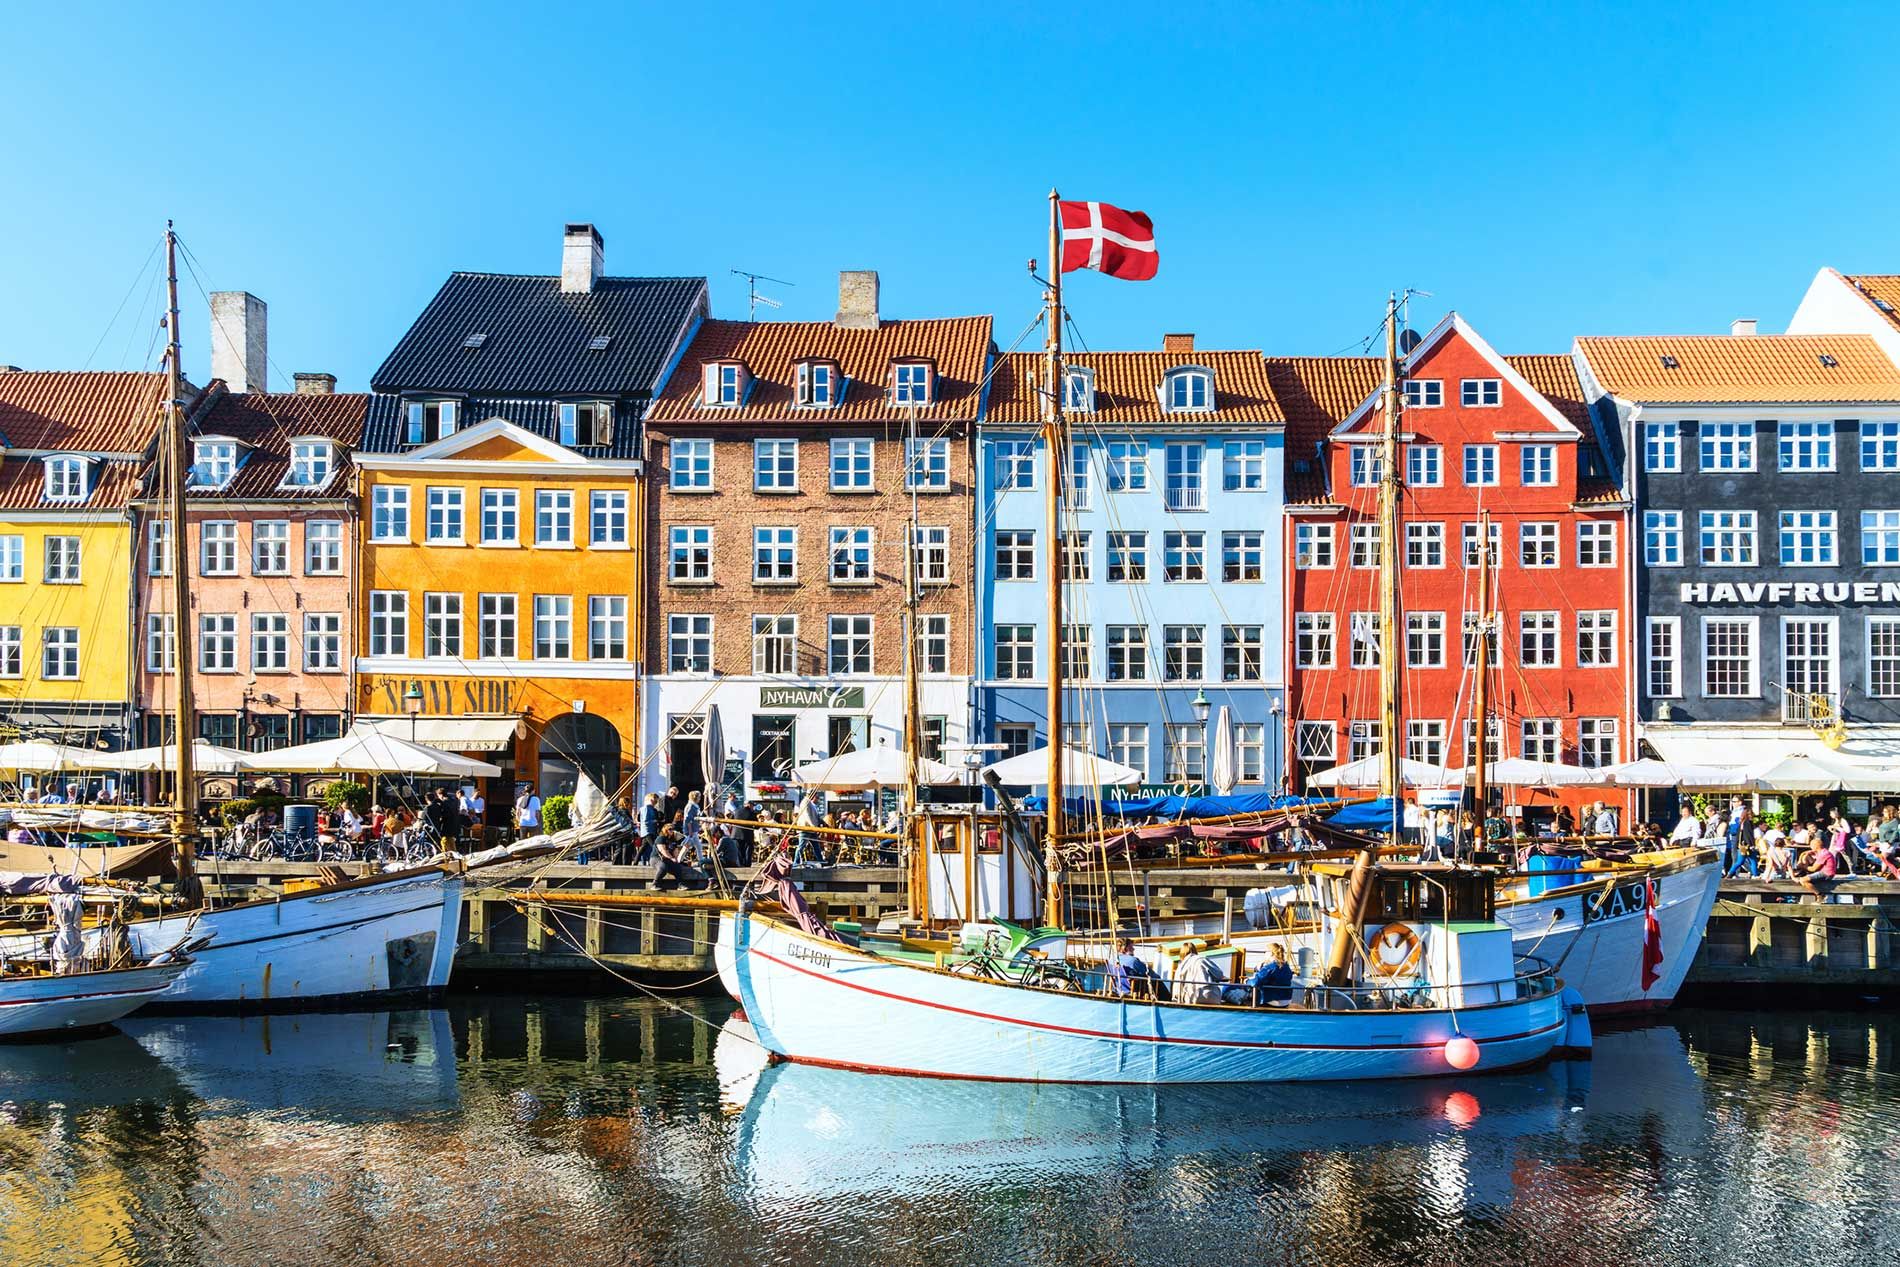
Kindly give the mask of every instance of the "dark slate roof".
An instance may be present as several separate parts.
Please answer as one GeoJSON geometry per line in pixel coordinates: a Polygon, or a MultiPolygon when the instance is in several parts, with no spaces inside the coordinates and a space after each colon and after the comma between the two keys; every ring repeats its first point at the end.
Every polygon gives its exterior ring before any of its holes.
{"type": "Polygon", "coordinates": [[[705,278],[602,278],[589,293],[563,293],[559,277],[453,273],[374,375],[371,384],[376,392],[433,391],[512,397],[565,394],[644,398],[653,391],[685,329],[708,309],[705,278]],[[604,350],[589,351],[590,340],[608,337],[604,350]],[[470,335],[484,335],[478,348],[465,347],[470,335]]]}
{"type": "MultiPolygon", "coordinates": [[[[559,401],[552,399],[500,399],[493,397],[474,396],[463,398],[460,426],[463,430],[498,416],[549,441],[559,442],[559,401]]],[[[371,395],[361,448],[366,453],[394,454],[416,446],[406,444],[406,407],[400,396],[379,393],[371,395]]],[[[633,459],[640,456],[639,445],[644,404],[622,401],[614,406],[613,444],[572,446],[573,451],[590,458],[633,459]]]]}

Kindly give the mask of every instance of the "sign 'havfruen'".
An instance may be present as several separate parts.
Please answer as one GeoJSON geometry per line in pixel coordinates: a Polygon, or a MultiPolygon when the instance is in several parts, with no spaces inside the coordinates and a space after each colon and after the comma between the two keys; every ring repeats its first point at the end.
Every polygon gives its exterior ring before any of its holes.
{"type": "Polygon", "coordinates": [[[1064,201],[1060,203],[1062,238],[1060,269],[1065,272],[1088,268],[1125,280],[1149,280],[1158,272],[1158,255],[1152,221],[1144,212],[1124,210],[1109,204],[1090,201],[1064,201]]]}

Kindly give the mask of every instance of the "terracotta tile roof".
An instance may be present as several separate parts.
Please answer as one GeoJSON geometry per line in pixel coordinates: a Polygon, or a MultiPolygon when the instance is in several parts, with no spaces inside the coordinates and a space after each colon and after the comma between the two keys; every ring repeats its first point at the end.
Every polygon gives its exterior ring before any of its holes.
{"type": "Polygon", "coordinates": [[[161,374],[137,372],[111,372],[17,371],[0,374],[0,441],[6,448],[42,450],[64,449],[85,452],[141,453],[156,432],[165,380],[161,374]]]}
{"type": "MultiPolygon", "coordinates": [[[[1095,371],[1095,410],[1076,419],[1103,426],[1126,423],[1233,423],[1280,424],[1287,421],[1267,376],[1265,360],[1258,351],[1152,351],[1077,353],[1065,355],[1066,364],[1095,371]],[[1211,413],[1169,414],[1161,409],[1159,391],[1165,373],[1177,366],[1201,366],[1214,371],[1215,410],[1211,413]]],[[[1008,424],[1035,424],[1041,420],[1042,402],[1038,389],[1045,359],[1037,353],[1015,353],[1007,356],[992,383],[985,422],[1008,424]]]]}
{"type": "Polygon", "coordinates": [[[1289,504],[1312,504],[1326,502],[1325,471],[1319,448],[1331,430],[1352,413],[1383,382],[1383,360],[1369,357],[1270,357],[1264,362],[1274,394],[1286,416],[1286,499],[1289,504]]]}
{"type": "MultiPolygon", "coordinates": [[[[190,417],[189,434],[196,436],[229,436],[244,445],[241,462],[231,482],[221,489],[188,489],[189,496],[222,499],[334,498],[345,495],[351,486],[350,452],[362,442],[369,398],[367,394],[229,393],[221,380],[215,380],[198,408],[190,417]],[[333,475],[323,486],[306,489],[280,488],[289,466],[291,440],[311,436],[324,436],[340,442],[333,456],[333,475]]],[[[147,495],[155,495],[154,472],[147,472],[147,495]]]]}
{"type": "Polygon", "coordinates": [[[1592,505],[1621,503],[1627,499],[1621,490],[1613,481],[1603,480],[1580,481],[1576,504],[1585,506],[1592,505]]]}
{"type": "Polygon", "coordinates": [[[1844,279],[1862,293],[1868,300],[1870,305],[1893,327],[1900,330],[1900,275],[1844,275],[1844,279]]]}
{"type": "Polygon", "coordinates": [[[1504,359],[1562,414],[1588,438],[1594,435],[1591,415],[1573,358],[1567,355],[1508,355],[1504,359]]]}
{"type": "Polygon", "coordinates": [[[1868,335],[1786,335],[1584,336],[1576,341],[1596,378],[1608,391],[1626,400],[1647,403],[1820,403],[1900,400],[1900,372],[1868,335]],[[1665,355],[1676,362],[1674,369],[1664,364],[1665,355]]]}
{"type": "Polygon", "coordinates": [[[45,499],[45,470],[42,460],[10,458],[0,462],[0,513],[34,510],[69,512],[76,510],[96,511],[124,509],[139,488],[139,463],[127,460],[106,460],[93,464],[91,496],[84,502],[50,502],[45,499]]]}
{"type": "Polygon", "coordinates": [[[991,349],[991,318],[985,317],[884,321],[874,330],[840,329],[830,322],[754,322],[711,320],[704,322],[656,401],[650,417],[655,422],[755,423],[764,421],[824,423],[890,419],[900,411],[886,401],[892,361],[922,357],[936,361],[936,403],[921,414],[926,419],[975,421],[980,404],[982,379],[991,349]],[[836,361],[847,385],[841,402],[831,409],[799,409],[794,404],[794,365],[807,359],[836,361]],[[701,403],[703,365],[718,360],[742,360],[754,382],[740,407],[710,408],[701,403]]]}

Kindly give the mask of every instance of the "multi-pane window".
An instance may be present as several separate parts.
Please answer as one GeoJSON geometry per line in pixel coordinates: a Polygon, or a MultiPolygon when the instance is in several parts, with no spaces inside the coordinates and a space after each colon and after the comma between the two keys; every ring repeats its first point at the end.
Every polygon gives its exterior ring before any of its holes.
{"type": "Polygon", "coordinates": [[[1223,680],[1228,682],[1245,681],[1258,681],[1262,679],[1263,627],[1258,625],[1223,625],[1222,631],[1223,680]]]}
{"type": "Polygon", "coordinates": [[[1443,381],[1434,379],[1407,379],[1403,385],[1405,406],[1413,408],[1433,408],[1443,406],[1443,381]]]}
{"type": "Polygon", "coordinates": [[[515,658],[518,653],[518,615],[516,595],[485,593],[478,597],[479,625],[479,655],[483,658],[515,658]]]}
{"type": "Polygon", "coordinates": [[[1804,697],[1820,696],[1831,699],[1835,693],[1834,652],[1835,621],[1827,618],[1784,618],[1782,622],[1784,665],[1784,690],[1794,708],[1787,714],[1793,719],[1813,716],[1804,697]]]}
{"type": "Polygon", "coordinates": [[[1200,582],[1205,580],[1205,533],[1198,531],[1169,531],[1164,534],[1164,580],[1170,582],[1200,582]]]}
{"type": "Polygon", "coordinates": [[[1203,445],[1193,442],[1169,442],[1165,449],[1164,497],[1166,508],[1173,511],[1197,511],[1204,508],[1203,487],[1203,445]]]}
{"type": "Polygon", "coordinates": [[[558,410],[558,443],[564,446],[586,446],[611,444],[612,438],[612,406],[605,402],[562,402],[558,410]]]}
{"type": "Polygon", "coordinates": [[[1061,627],[1059,644],[1061,672],[1064,679],[1078,681],[1092,677],[1091,650],[1091,626],[1084,624],[1066,624],[1061,627]]]}
{"type": "Polygon", "coordinates": [[[833,491],[850,492],[870,491],[874,488],[873,440],[866,438],[833,438],[830,443],[830,484],[833,491]]]}
{"type": "Polygon", "coordinates": [[[1647,421],[1642,424],[1642,436],[1645,471],[1652,473],[1672,473],[1680,471],[1680,424],[1675,421],[1647,421]]]}
{"type": "Polygon", "coordinates": [[[1330,669],[1334,666],[1336,635],[1335,615],[1329,612],[1303,612],[1295,614],[1294,665],[1300,669],[1330,669]]]}
{"type": "Polygon", "coordinates": [[[1599,769],[1616,764],[1618,757],[1618,721],[1613,718],[1584,718],[1579,720],[1579,763],[1585,768],[1599,769]]]}
{"type": "Polygon", "coordinates": [[[789,615],[755,615],[752,619],[752,658],[753,672],[759,674],[796,674],[796,617],[789,615]]]}
{"type": "Polygon", "coordinates": [[[1411,486],[1438,486],[1442,484],[1442,447],[1437,445],[1412,444],[1407,446],[1407,483],[1411,486]]]}
{"type": "Polygon", "coordinates": [[[1107,533],[1107,566],[1106,579],[1110,582],[1145,582],[1148,578],[1147,544],[1148,534],[1144,531],[1121,531],[1107,533]]]}
{"type": "Polygon", "coordinates": [[[217,489],[227,485],[235,473],[236,459],[236,446],[234,442],[218,440],[205,440],[194,443],[194,461],[190,473],[190,484],[195,487],[217,489]]]}
{"type": "Polygon", "coordinates": [[[1350,722],[1348,728],[1348,763],[1363,760],[1377,755],[1383,750],[1382,733],[1382,723],[1376,720],[1356,720],[1350,722]]]}
{"type": "Polygon", "coordinates": [[[1328,523],[1297,522],[1295,528],[1295,567],[1302,569],[1331,569],[1334,565],[1335,537],[1335,525],[1328,523]]]}
{"type": "Polygon", "coordinates": [[[1644,512],[1644,551],[1646,565],[1654,567],[1682,565],[1682,512],[1678,510],[1652,510],[1644,512]]]}
{"type": "Polygon", "coordinates": [[[998,530],[995,535],[995,574],[998,581],[1034,581],[1036,574],[1035,533],[1027,530],[998,530]]]}
{"type": "Polygon", "coordinates": [[[796,368],[795,401],[800,406],[823,408],[832,406],[836,401],[836,367],[833,363],[806,361],[798,364],[796,368]]]}
{"type": "Polygon", "coordinates": [[[1382,455],[1379,449],[1370,445],[1354,445],[1349,448],[1349,484],[1355,487],[1376,487],[1382,479],[1382,455]]]}
{"type": "Polygon", "coordinates": [[[424,657],[461,657],[462,651],[463,614],[461,593],[424,593],[424,657]]]}
{"type": "Polygon", "coordinates": [[[1147,629],[1145,625],[1110,624],[1106,629],[1107,681],[1133,681],[1146,680],[1148,659],[1147,629]]]}
{"type": "Polygon", "coordinates": [[[1061,554],[1063,565],[1063,578],[1065,582],[1089,582],[1092,578],[1091,533],[1086,531],[1063,532],[1061,542],[1061,554]]]}
{"type": "MultiPolygon", "coordinates": [[[[176,630],[174,613],[148,613],[146,629],[146,645],[145,668],[150,673],[167,674],[176,672],[176,630]]],[[[17,668],[13,674],[0,673],[0,677],[17,675],[17,668]]],[[[14,650],[17,655],[17,638],[14,650]]]]}
{"type": "Polygon", "coordinates": [[[1022,724],[1004,724],[997,727],[999,739],[1003,746],[1003,757],[1009,757],[1021,755],[1033,749],[1036,739],[1035,726],[1022,724]]]}
{"type": "Polygon", "coordinates": [[[893,365],[893,388],[892,403],[896,405],[909,405],[926,406],[930,405],[930,384],[931,366],[923,362],[899,362],[893,365]]]}
{"type": "Polygon", "coordinates": [[[1262,440],[1228,441],[1224,447],[1223,468],[1223,491],[1260,491],[1267,487],[1266,442],[1262,440]]]}
{"type": "Polygon", "coordinates": [[[1145,778],[1148,771],[1148,726],[1143,723],[1109,723],[1107,727],[1107,756],[1112,760],[1141,772],[1145,778]]]}
{"type": "Polygon", "coordinates": [[[287,487],[315,487],[327,483],[332,469],[332,442],[325,440],[297,441],[292,443],[289,469],[284,482],[287,487]]]}
{"type": "Polygon", "coordinates": [[[913,530],[913,558],[914,574],[919,584],[930,585],[948,584],[950,580],[948,541],[948,526],[916,525],[913,530]]]}
{"type": "Polygon", "coordinates": [[[1559,566],[1558,524],[1551,522],[1528,522],[1520,525],[1520,565],[1526,568],[1554,568],[1559,566]]]}
{"type": "Polygon", "coordinates": [[[1587,520],[1579,522],[1577,530],[1577,544],[1578,566],[1583,567],[1610,567],[1616,564],[1616,525],[1615,521],[1587,520]]]}
{"type": "Polygon", "coordinates": [[[44,485],[46,499],[50,501],[80,501],[86,499],[86,460],[74,457],[55,457],[45,462],[44,485]]]}
{"type": "Polygon", "coordinates": [[[1755,469],[1755,425],[1751,422],[1703,422],[1699,429],[1699,461],[1701,471],[1751,471],[1755,469]]]}
{"type": "Polygon", "coordinates": [[[709,439],[676,439],[671,440],[669,461],[670,487],[677,491],[711,490],[712,484],[713,442],[709,439]]]}
{"type": "Polygon", "coordinates": [[[1211,375],[1199,370],[1180,370],[1169,373],[1165,381],[1168,407],[1171,412],[1186,411],[1204,411],[1212,408],[1211,375]]]}
{"type": "Polygon", "coordinates": [[[712,666],[712,616],[701,614],[673,614],[668,617],[668,671],[672,673],[709,673],[712,666]]]}
{"type": "Polygon", "coordinates": [[[1832,421],[1780,421],[1777,431],[1780,470],[1786,472],[1826,472],[1835,469],[1834,444],[1834,425],[1832,421]]]}
{"type": "Polygon", "coordinates": [[[1520,646],[1519,663],[1525,667],[1557,667],[1559,663],[1559,613],[1552,611],[1520,613],[1520,646]]]}
{"type": "Polygon", "coordinates": [[[919,618],[917,629],[917,645],[918,671],[927,674],[941,674],[949,672],[949,617],[945,615],[924,615],[919,618]]]}
{"type": "Polygon", "coordinates": [[[1900,510],[1862,510],[1861,515],[1861,556],[1863,565],[1881,565],[1900,564],[1900,510]]]}
{"type": "Polygon", "coordinates": [[[873,617],[866,615],[831,615],[828,620],[828,672],[832,674],[867,674],[872,672],[873,656],[873,617]]]}
{"type": "Polygon", "coordinates": [[[1467,378],[1461,380],[1461,405],[1468,407],[1495,407],[1501,405],[1501,378],[1467,378]]]}
{"type": "Polygon", "coordinates": [[[1353,612],[1349,618],[1350,656],[1348,660],[1352,669],[1374,669],[1380,666],[1382,658],[1382,618],[1378,612],[1353,612]]]}
{"type": "MultiPolygon", "coordinates": [[[[43,631],[42,677],[49,680],[70,680],[79,678],[80,653],[80,630],[76,627],[45,627],[43,631]]],[[[235,617],[226,617],[229,621],[235,622],[235,617]]]]}
{"type": "Polygon", "coordinates": [[[1295,732],[1295,759],[1303,770],[1310,772],[1331,767],[1336,761],[1337,729],[1332,721],[1298,721],[1295,732]]]}
{"type": "Polygon", "coordinates": [[[1376,569],[1380,564],[1382,528],[1378,522],[1352,523],[1349,527],[1349,567],[1357,569],[1376,569]]]}
{"type": "Polygon", "coordinates": [[[572,655],[572,597],[568,595],[535,595],[533,602],[534,624],[534,656],[538,659],[569,659],[572,655]]]}
{"type": "Polygon", "coordinates": [[[1407,612],[1406,617],[1406,661],[1409,668],[1420,669],[1443,668],[1445,664],[1446,619],[1444,612],[1407,612]]]}
{"type": "MultiPolygon", "coordinates": [[[[1480,524],[1475,521],[1461,524],[1461,551],[1462,565],[1468,569],[1480,566],[1479,528],[1480,524]]],[[[1494,566],[1501,562],[1502,525],[1494,521],[1488,524],[1489,550],[1489,562],[1494,566]]]]}
{"type": "Polygon", "coordinates": [[[573,545],[573,494],[571,490],[535,490],[535,545],[564,547],[573,545]]]}
{"type": "Polygon", "coordinates": [[[1468,486],[1494,486],[1498,484],[1498,446],[1494,444],[1471,444],[1463,447],[1464,484],[1468,486]]]}
{"type": "Polygon", "coordinates": [[[627,598],[623,595],[594,595],[589,597],[589,658],[595,660],[623,660],[627,654],[627,598]]]}
{"type": "Polygon", "coordinates": [[[1710,697],[1751,697],[1758,694],[1756,640],[1757,622],[1756,618],[1727,618],[1705,617],[1703,623],[1704,695],[1710,697]]]}
{"type": "MultiPolygon", "coordinates": [[[[199,619],[198,644],[200,670],[208,672],[235,672],[237,665],[237,616],[233,614],[202,614],[199,619]]],[[[406,653],[406,642],[402,651],[396,654],[406,653]]]]}
{"type": "Polygon", "coordinates": [[[950,486],[949,465],[949,439],[940,437],[907,439],[905,448],[906,460],[906,488],[931,491],[947,490],[950,486]]]}
{"type": "Polygon", "coordinates": [[[251,644],[252,650],[251,667],[254,672],[283,672],[289,670],[289,617],[280,613],[253,613],[251,644]]]}
{"type": "Polygon", "coordinates": [[[1170,681],[1201,681],[1205,675],[1205,628],[1197,625],[1165,625],[1164,630],[1164,679],[1170,681]]]}
{"type": "Polygon", "coordinates": [[[1786,566],[1834,566],[1838,561],[1837,537],[1837,512],[1830,510],[1779,511],[1780,562],[1786,566]]]}
{"type": "MultiPolygon", "coordinates": [[[[1494,715],[1486,718],[1485,735],[1485,756],[1488,761],[1495,762],[1501,759],[1503,754],[1503,728],[1502,719],[1494,715]]],[[[1475,765],[1477,744],[1477,719],[1467,718],[1464,724],[1463,742],[1467,762],[1475,765]]]]}
{"type": "Polygon", "coordinates": [[[375,590],[370,592],[369,641],[369,655],[373,657],[405,657],[409,651],[408,626],[408,594],[404,591],[375,590]]]}
{"type": "Polygon", "coordinates": [[[451,400],[408,401],[407,412],[406,442],[412,446],[430,443],[453,434],[457,428],[459,411],[458,402],[451,400]]]}
{"type": "Polygon", "coordinates": [[[305,613],[303,625],[303,668],[309,672],[335,672],[342,670],[342,615],[338,613],[305,613]]]}
{"type": "Polygon", "coordinates": [[[1710,511],[1699,511],[1700,563],[1710,566],[1753,566],[1756,561],[1756,512],[1752,510],[1710,511]]]}
{"type": "Polygon", "coordinates": [[[668,572],[669,582],[676,584],[704,583],[712,581],[713,529],[705,525],[688,525],[671,527],[668,572]]]}
{"type": "Polygon", "coordinates": [[[305,575],[340,575],[342,570],[343,537],[344,523],[336,520],[310,520],[304,524],[305,548],[304,569],[305,575]]]}
{"type": "Polygon", "coordinates": [[[1444,564],[1444,524],[1439,522],[1407,522],[1405,526],[1407,566],[1413,568],[1442,568],[1444,564]]]}
{"type": "Polygon", "coordinates": [[[1086,441],[1076,440],[1069,445],[1069,473],[1065,499],[1070,509],[1086,509],[1090,503],[1090,455],[1091,447],[1086,441]]]}
{"type": "Polygon", "coordinates": [[[480,542],[485,545],[518,545],[518,490],[486,488],[481,491],[481,509],[480,542]]]}
{"type": "Polygon", "coordinates": [[[460,487],[432,487],[426,489],[425,501],[426,509],[425,532],[427,541],[438,543],[460,543],[463,539],[464,489],[460,487]]]}
{"type": "Polygon", "coordinates": [[[1521,447],[1521,483],[1526,486],[1552,486],[1557,483],[1556,466],[1556,449],[1554,445],[1528,444],[1521,447]]]}
{"type": "Polygon", "coordinates": [[[1578,667],[1606,667],[1616,664],[1616,612],[1612,610],[1583,610],[1577,612],[1576,643],[1578,667]]]}
{"type": "Polygon", "coordinates": [[[721,362],[707,365],[704,401],[708,406],[725,407],[737,407],[741,402],[746,387],[744,369],[740,364],[732,362],[721,362]]]}
{"type": "Polygon", "coordinates": [[[1026,490],[1035,488],[1034,442],[1026,439],[1005,439],[992,442],[993,481],[998,491],[1026,490]]]}
{"type": "Polygon", "coordinates": [[[1148,445],[1144,440],[1111,441],[1105,446],[1104,463],[1104,483],[1108,491],[1146,492],[1148,485],[1148,445]]]}
{"type": "Polygon", "coordinates": [[[1163,779],[1168,782],[1200,782],[1205,776],[1205,727],[1199,723],[1184,724],[1166,723],[1164,727],[1165,745],[1163,779]]]}
{"type": "Polygon", "coordinates": [[[1680,617],[1652,617],[1648,619],[1645,652],[1647,674],[1647,694],[1656,698],[1677,697],[1680,693],[1680,617]]]}
{"type": "Polygon", "coordinates": [[[593,490],[589,498],[589,521],[590,545],[594,548],[618,548],[628,545],[628,493],[624,490],[593,490]]]}
{"type": "Polygon", "coordinates": [[[1028,624],[999,624],[995,628],[996,677],[1002,680],[1027,680],[1035,677],[1035,626],[1028,624]]]}
{"type": "Polygon", "coordinates": [[[834,526],[829,531],[829,579],[834,584],[862,584],[873,582],[874,530],[867,526],[834,526]]]}
{"type": "Polygon", "coordinates": [[[1094,403],[1094,375],[1092,370],[1081,368],[1070,368],[1064,372],[1063,408],[1065,412],[1092,412],[1094,403]]]}
{"type": "Polygon", "coordinates": [[[1861,470],[1866,471],[1885,471],[1900,470],[1900,420],[1872,420],[1859,423],[1861,470]]]}
{"type": "Polygon", "coordinates": [[[1435,766],[1444,765],[1446,728],[1444,720],[1408,720],[1407,725],[1407,759],[1435,766]]]}
{"type": "Polygon", "coordinates": [[[1487,667],[1494,670],[1500,665],[1499,622],[1494,612],[1489,620],[1481,621],[1478,613],[1474,611],[1462,612],[1462,665],[1467,668],[1477,667],[1478,635],[1481,624],[1484,632],[1484,646],[1487,667]]]}
{"type": "MultiPolygon", "coordinates": [[[[171,548],[170,525],[168,520],[155,519],[149,522],[147,537],[147,570],[149,576],[169,576],[171,572],[171,548]]],[[[0,536],[0,581],[23,581],[23,536],[0,536]]]]}
{"type": "Polygon", "coordinates": [[[1222,568],[1224,582],[1258,582],[1264,578],[1264,532],[1250,531],[1222,533],[1222,568]]]}
{"type": "Polygon", "coordinates": [[[1900,617],[1870,617],[1867,621],[1868,691],[1870,696],[1881,698],[1900,698],[1900,617]]]}
{"type": "Polygon", "coordinates": [[[1234,728],[1238,783],[1257,784],[1265,780],[1265,726],[1260,723],[1237,723],[1234,728]]]}
{"type": "Polygon", "coordinates": [[[1560,760],[1562,743],[1560,719],[1548,718],[1527,718],[1522,721],[1520,754],[1527,761],[1556,762],[1560,760]]]}
{"type": "MultiPolygon", "coordinates": [[[[76,536],[50,535],[43,539],[43,579],[48,584],[79,584],[82,580],[81,538],[76,536]]],[[[236,524],[230,524],[231,529],[235,535],[236,524]]],[[[235,572],[234,558],[230,571],[235,572]]],[[[232,550],[234,556],[236,547],[233,543],[232,550]]]]}
{"type": "Polygon", "coordinates": [[[207,521],[201,525],[200,572],[204,576],[237,575],[238,525],[235,521],[207,521]]]}
{"type": "Polygon", "coordinates": [[[783,583],[796,581],[796,529],[792,527],[754,527],[753,580],[757,583],[783,583]]]}

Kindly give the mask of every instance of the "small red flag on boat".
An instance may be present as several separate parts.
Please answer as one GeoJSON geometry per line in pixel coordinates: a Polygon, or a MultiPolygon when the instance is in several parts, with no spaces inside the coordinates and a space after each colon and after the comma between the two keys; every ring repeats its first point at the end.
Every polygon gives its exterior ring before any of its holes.
{"type": "Polygon", "coordinates": [[[1152,221],[1144,212],[1129,211],[1098,201],[1062,201],[1060,205],[1062,236],[1060,268],[1064,272],[1087,268],[1126,280],[1147,280],[1157,276],[1158,258],[1152,221]]]}
{"type": "Polygon", "coordinates": [[[1645,880],[1645,937],[1642,954],[1641,983],[1644,992],[1650,991],[1660,977],[1659,969],[1664,959],[1660,926],[1655,913],[1655,885],[1653,880],[1645,880]]]}

